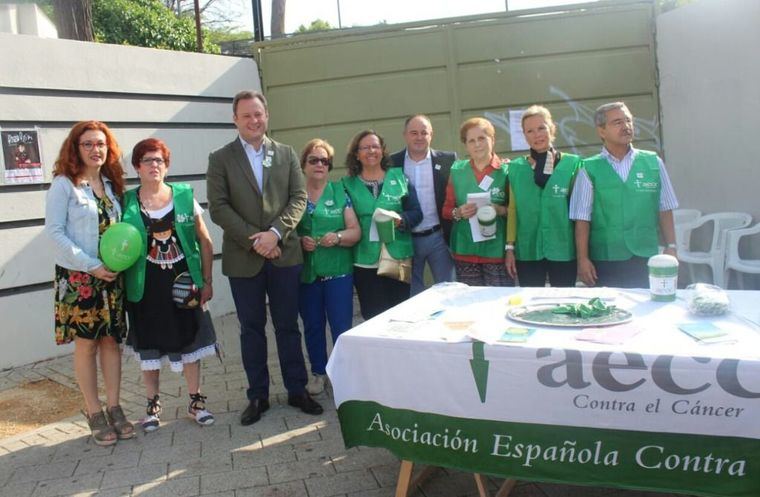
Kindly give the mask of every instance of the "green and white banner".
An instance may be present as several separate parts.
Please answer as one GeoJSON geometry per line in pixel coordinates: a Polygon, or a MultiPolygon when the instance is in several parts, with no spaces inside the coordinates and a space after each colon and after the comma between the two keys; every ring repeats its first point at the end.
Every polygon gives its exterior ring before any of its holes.
{"type": "Polygon", "coordinates": [[[468,419],[390,408],[368,401],[347,401],[339,406],[339,415],[345,443],[349,447],[360,445],[386,448],[400,458],[422,463],[525,480],[550,481],[607,487],[636,488],[646,490],[682,492],[695,495],[745,497],[760,495],[760,479],[757,474],[760,463],[760,441],[755,439],[600,429],[468,419]]]}

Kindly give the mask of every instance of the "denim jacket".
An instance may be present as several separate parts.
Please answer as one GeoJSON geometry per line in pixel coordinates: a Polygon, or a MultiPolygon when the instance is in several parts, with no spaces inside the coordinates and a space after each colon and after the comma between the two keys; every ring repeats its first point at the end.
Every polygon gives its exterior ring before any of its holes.
{"type": "MultiPolygon", "coordinates": [[[[98,258],[99,235],[97,201],[91,187],[85,183],[76,186],[64,175],[54,177],[46,197],[45,232],[54,243],[55,263],[60,266],[72,270],[89,272],[103,264],[98,258]]],[[[121,207],[118,199],[114,196],[110,180],[101,176],[106,194],[113,204],[112,223],[121,220],[121,207]]]]}

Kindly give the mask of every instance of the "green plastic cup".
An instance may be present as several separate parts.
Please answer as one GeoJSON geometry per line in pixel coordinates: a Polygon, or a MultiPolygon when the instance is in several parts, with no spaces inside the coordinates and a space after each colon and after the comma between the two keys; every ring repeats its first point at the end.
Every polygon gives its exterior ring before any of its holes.
{"type": "Polygon", "coordinates": [[[380,242],[385,243],[389,243],[395,241],[395,221],[389,216],[377,213],[374,217],[380,242]]]}
{"type": "Polygon", "coordinates": [[[651,298],[654,301],[667,302],[675,301],[676,295],[678,271],[678,261],[675,257],[664,254],[660,254],[651,257],[648,261],[649,281],[651,298]]]}

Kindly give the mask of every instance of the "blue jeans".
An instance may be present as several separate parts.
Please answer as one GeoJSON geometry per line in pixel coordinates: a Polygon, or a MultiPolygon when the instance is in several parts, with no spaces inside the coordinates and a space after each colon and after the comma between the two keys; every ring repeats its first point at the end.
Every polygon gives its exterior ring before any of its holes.
{"type": "Polygon", "coordinates": [[[413,296],[425,290],[424,277],[424,271],[426,261],[430,266],[435,283],[454,281],[454,263],[449,248],[444,239],[442,229],[425,236],[413,236],[412,240],[413,242],[414,251],[412,271],[411,294],[413,296]]]}
{"type": "Polygon", "coordinates": [[[309,284],[301,283],[299,294],[299,311],[304,324],[304,338],[313,374],[325,374],[327,359],[326,324],[329,322],[333,344],[335,344],[341,333],[351,328],[353,315],[353,275],[347,275],[325,280],[318,279],[309,284]]]}
{"type": "Polygon", "coordinates": [[[270,312],[274,326],[280,367],[285,387],[290,395],[301,395],[305,390],[307,376],[301,343],[301,335],[298,325],[298,292],[300,279],[301,265],[278,267],[267,261],[261,271],[253,277],[230,277],[229,281],[241,329],[241,355],[249,386],[246,393],[249,400],[260,399],[268,399],[270,380],[267,364],[267,342],[265,327],[267,321],[266,310],[266,296],[269,296],[270,312]]]}

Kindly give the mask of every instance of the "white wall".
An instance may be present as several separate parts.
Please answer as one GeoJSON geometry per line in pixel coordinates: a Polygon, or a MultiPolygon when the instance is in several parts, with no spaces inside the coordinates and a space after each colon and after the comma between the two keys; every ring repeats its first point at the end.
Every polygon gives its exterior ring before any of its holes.
{"type": "Polygon", "coordinates": [[[46,38],[57,38],[57,30],[54,24],[36,4],[4,4],[0,6],[0,32],[7,33],[34,35],[46,38]]]}
{"type": "MultiPolygon", "coordinates": [[[[757,197],[760,186],[760,159],[757,143],[760,126],[760,30],[760,3],[756,0],[699,0],[659,16],[657,20],[657,45],[663,142],[668,167],[682,207],[697,208],[704,212],[743,211],[752,214],[755,222],[760,221],[760,202],[757,197]]],[[[760,240],[755,239],[747,252],[760,256],[760,240]]]]}
{"type": "MultiPolygon", "coordinates": [[[[130,163],[130,152],[135,143],[144,138],[157,137],[166,141],[173,154],[169,180],[193,183],[198,201],[206,205],[205,175],[208,153],[235,138],[231,105],[232,96],[241,89],[261,89],[255,61],[248,59],[51,39],[0,33],[0,128],[9,129],[39,126],[46,180],[50,180],[52,167],[63,139],[74,122],[90,119],[102,120],[110,126],[125,154],[124,163],[129,178],[136,178],[130,163]]],[[[54,262],[50,245],[43,234],[45,185],[0,185],[0,344],[0,370],[67,353],[70,346],[58,347],[54,344],[52,280],[54,262]]],[[[221,262],[215,262],[215,295],[211,311],[217,316],[234,310],[227,280],[221,274],[221,262]]],[[[221,231],[205,214],[214,241],[216,254],[221,252],[221,231]]]]}

